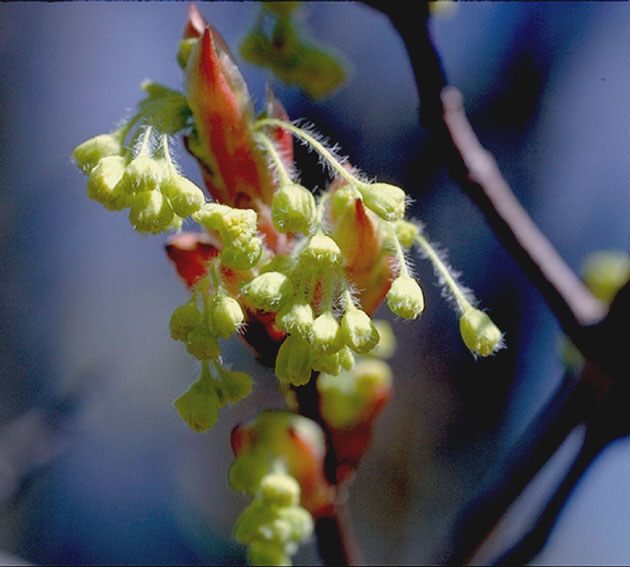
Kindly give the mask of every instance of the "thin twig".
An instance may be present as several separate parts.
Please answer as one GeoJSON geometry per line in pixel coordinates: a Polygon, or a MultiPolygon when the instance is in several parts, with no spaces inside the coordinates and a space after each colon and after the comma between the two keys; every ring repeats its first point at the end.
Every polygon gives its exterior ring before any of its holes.
{"type": "MultiPolygon", "coordinates": [[[[548,303],[564,331],[586,358],[588,374],[591,370],[588,360],[602,371],[593,373],[598,379],[583,377],[575,383],[565,381],[522,440],[511,452],[514,461],[503,466],[489,489],[468,510],[466,518],[456,531],[456,546],[448,555],[450,563],[459,564],[470,558],[487,536],[513,501],[547,461],[574,427],[589,417],[593,411],[609,404],[598,403],[614,395],[608,391],[614,381],[615,391],[620,383],[624,392],[628,387],[628,365],[625,357],[627,333],[627,319],[630,312],[630,283],[622,289],[609,310],[592,295],[558,254],[520,204],[500,172],[493,156],[481,146],[464,112],[462,95],[448,83],[430,34],[427,3],[421,4],[424,18],[410,17],[409,9],[393,2],[386,6],[375,2],[367,2],[387,15],[403,39],[411,61],[421,101],[421,121],[433,134],[444,152],[451,176],[484,213],[500,241],[548,303]]],[[[585,451],[549,503],[534,539],[537,544],[544,544],[555,519],[572,488],[598,451],[585,451]]],[[[601,448],[608,443],[623,412],[618,408],[609,408],[611,414],[601,436],[601,448]]],[[[539,550],[525,540],[519,557],[539,550]]]]}

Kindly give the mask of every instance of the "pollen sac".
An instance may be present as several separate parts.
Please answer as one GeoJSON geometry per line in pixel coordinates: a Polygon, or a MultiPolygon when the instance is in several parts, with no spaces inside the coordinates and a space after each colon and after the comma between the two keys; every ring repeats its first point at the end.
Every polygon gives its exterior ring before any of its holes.
{"type": "Polygon", "coordinates": [[[192,355],[201,360],[210,360],[218,358],[220,354],[220,349],[216,335],[211,331],[207,325],[202,323],[190,331],[187,336],[186,343],[186,350],[192,355]]]}
{"type": "Polygon", "coordinates": [[[486,313],[478,309],[472,308],[463,313],[460,319],[460,331],[463,341],[472,353],[480,355],[484,357],[494,354],[497,350],[503,348],[503,336],[501,332],[486,313]]]}
{"type": "Polygon", "coordinates": [[[288,383],[298,386],[306,384],[310,380],[313,358],[313,354],[310,344],[306,340],[296,336],[290,336],[285,339],[280,348],[276,359],[275,372],[279,380],[284,383],[288,383]]]}
{"type": "Polygon", "coordinates": [[[424,309],[424,298],[422,290],[416,281],[409,276],[399,276],[392,284],[387,294],[387,302],[390,309],[394,314],[407,319],[416,319],[424,309]]]}
{"type": "Polygon", "coordinates": [[[102,158],[110,156],[117,156],[122,154],[123,150],[122,141],[119,132],[99,135],[85,141],[75,148],[73,155],[79,168],[86,173],[90,172],[102,158]]]}
{"type": "Polygon", "coordinates": [[[191,181],[183,176],[175,173],[169,176],[164,182],[161,188],[168,197],[175,214],[184,218],[196,212],[202,207],[205,202],[205,197],[203,191],[191,181]]]}
{"type": "Polygon", "coordinates": [[[202,314],[193,302],[190,302],[175,309],[171,317],[170,324],[170,331],[171,337],[175,340],[185,341],[189,332],[201,323],[202,319],[202,314]]]}
{"type": "Polygon", "coordinates": [[[118,185],[126,166],[126,161],[124,157],[116,155],[103,157],[91,170],[89,179],[87,183],[87,193],[89,198],[93,199],[102,204],[110,210],[121,210],[131,205],[132,199],[130,195],[120,189],[118,185]]]}
{"type": "Polygon", "coordinates": [[[365,205],[383,219],[389,221],[395,221],[400,220],[404,217],[406,194],[402,189],[396,186],[384,183],[374,183],[360,188],[365,205]]]}
{"type": "Polygon", "coordinates": [[[374,348],[379,342],[379,334],[370,317],[364,312],[354,307],[346,310],[341,322],[341,326],[344,340],[347,345],[358,354],[363,354],[368,352],[374,348]]]}
{"type": "Polygon", "coordinates": [[[316,217],[316,209],[315,200],[312,193],[306,188],[298,184],[290,184],[281,186],[279,190],[275,192],[272,202],[272,220],[276,228],[281,232],[300,232],[304,234],[309,233],[316,217]]]}
{"type": "Polygon", "coordinates": [[[220,337],[227,340],[245,321],[245,316],[239,303],[233,298],[224,294],[220,294],[212,300],[210,310],[210,314],[214,328],[220,337]]]}
{"type": "Polygon", "coordinates": [[[173,218],[173,211],[167,199],[158,191],[136,193],[133,199],[129,215],[130,222],[135,229],[142,232],[156,233],[168,230],[173,218]]]}
{"type": "Polygon", "coordinates": [[[293,293],[293,285],[287,276],[279,272],[267,272],[258,276],[244,286],[241,290],[245,298],[252,307],[265,311],[277,311],[281,306],[293,293]]]}
{"type": "Polygon", "coordinates": [[[333,267],[339,265],[342,257],[340,248],[334,240],[319,230],[316,234],[311,237],[308,244],[304,249],[301,255],[301,259],[305,267],[311,265],[317,267],[333,267]]]}

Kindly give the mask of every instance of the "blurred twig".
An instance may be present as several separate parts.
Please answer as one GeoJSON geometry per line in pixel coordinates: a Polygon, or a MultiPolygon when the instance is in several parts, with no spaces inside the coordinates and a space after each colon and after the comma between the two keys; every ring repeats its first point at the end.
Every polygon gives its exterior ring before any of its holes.
{"type": "Polygon", "coordinates": [[[587,360],[585,371],[577,381],[566,380],[523,438],[511,452],[512,460],[499,469],[499,476],[486,492],[468,506],[466,518],[457,528],[454,548],[447,553],[449,563],[458,564],[470,559],[510,505],[547,461],[574,427],[586,420],[587,432],[583,449],[529,534],[502,559],[520,561],[533,557],[542,547],[564,502],[588,465],[610,440],[627,432],[618,398],[627,399],[627,362],[625,356],[626,321],[630,310],[630,284],[620,291],[607,314],[605,308],[587,289],[550,244],[518,201],[500,172],[492,155],[481,146],[465,114],[462,95],[448,84],[437,52],[431,40],[427,3],[421,3],[422,17],[413,16],[402,4],[367,2],[388,16],[404,41],[412,65],[421,102],[421,120],[434,136],[445,156],[451,176],[468,196],[482,209],[500,241],[543,296],[565,332],[587,360]]]}

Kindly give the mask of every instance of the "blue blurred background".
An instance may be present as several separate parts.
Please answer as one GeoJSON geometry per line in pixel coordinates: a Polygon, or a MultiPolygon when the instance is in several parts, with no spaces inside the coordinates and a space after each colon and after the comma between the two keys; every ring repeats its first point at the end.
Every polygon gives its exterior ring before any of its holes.
{"type": "MultiPolygon", "coordinates": [[[[231,526],[247,501],[231,492],[226,482],[230,429],[261,407],[282,407],[270,373],[257,367],[247,347],[234,343],[227,355],[256,376],[255,393],[237,406],[223,410],[217,427],[202,436],[189,431],[170,404],[196,376],[197,367],[168,333],[168,316],[188,295],[162,250],[163,238],[135,235],[123,213],[112,214],[85,197],[85,180],[69,159],[73,148],[84,139],[110,130],[142,96],[138,85],[145,77],[176,88],[183,84],[175,54],[186,16],[186,3],[1,3],[0,8],[0,284],[0,549],[37,564],[222,564],[243,562],[243,549],[231,541],[231,526]]],[[[450,261],[506,334],[507,348],[491,360],[473,361],[459,339],[456,318],[440,296],[430,266],[418,261],[417,273],[424,285],[428,308],[419,323],[394,323],[399,340],[394,397],[378,422],[373,448],[363,461],[351,490],[351,513],[366,563],[412,564],[437,562],[457,513],[495,461],[504,455],[562,378],[558,327],[548,308],[495,239],[478,210],[449,181],[430,137],[419,124],[417,94],[402,42],[382,14],[359,3],[310,3],[300,14],[311,36],[333,47],[348,66],[348,81],[330,97],[317,103],[250,64],[242,67],[254,99],[261,104],[269,80],[293,118],[309,118],[368,174],[404,186],[414,196],[413,215],[425,222],[428,235],[448,251],[450,261]]],[[[604,248],[630,249],[630,169],[630,5],[622,3],[463,3],[435,15],[432,27],[450,82],[463,92],[471,122],[532,217],[576,271],[587,253],[604,248]]],[[[591,468],[571,498],[538,564],[630,563],[630,444],[624,439],[609,448],[591,468]]],[[[238,43],[251,27],[260,8],[254,3],[207,3],[199,8],[238,55],[238,43]]],[[[579,430],[522,500],[500,538],[511,538],[526,522],[579,442],[579,430]]],[[[201,181],[195,165],[180,148],[180,163],[190,178],[201,181]]],[[[318,561],[313,544],[302,549],[295,563],[318,561]]],[[[304,178],[322,187],[325,181],[305,167],[304,178]]]]}

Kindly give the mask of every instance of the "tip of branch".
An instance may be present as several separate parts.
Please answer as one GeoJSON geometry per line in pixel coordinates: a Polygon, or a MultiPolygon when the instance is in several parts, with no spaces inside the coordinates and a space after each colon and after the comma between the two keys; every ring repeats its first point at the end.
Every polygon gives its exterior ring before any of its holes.
{"type": "Polygon", "coordinates": [[[462,108],[464,99],[462,94],[456,87],[448,86],[441,90],[441,98],[443,106],[445,110],[458,110],[462,108]]]}

